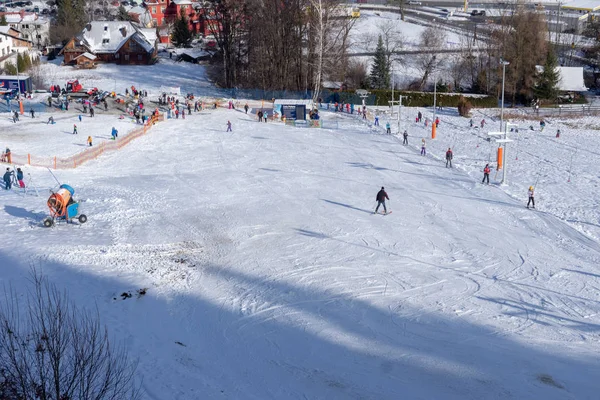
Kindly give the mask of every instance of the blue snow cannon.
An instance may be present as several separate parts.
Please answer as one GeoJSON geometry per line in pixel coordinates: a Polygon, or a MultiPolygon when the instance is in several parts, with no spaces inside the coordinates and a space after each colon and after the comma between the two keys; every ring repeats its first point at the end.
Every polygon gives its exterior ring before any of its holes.
{"type": "Polygon", "coordinates": [[[87,217],[84,213],[79,215],[79,203],[75,201],[73,197],[74,193],[74,189],[70,186],[66,184],[62,184],[57,192],[51,194],[47,202],[48,207],[50,211],[50,216],[43,220],[44,227],[50,227],[54,225],[56,220],[62,219],[68,222],[77,217],[77,218],[80,223],[84,223],[87,221],[87,217]]]}

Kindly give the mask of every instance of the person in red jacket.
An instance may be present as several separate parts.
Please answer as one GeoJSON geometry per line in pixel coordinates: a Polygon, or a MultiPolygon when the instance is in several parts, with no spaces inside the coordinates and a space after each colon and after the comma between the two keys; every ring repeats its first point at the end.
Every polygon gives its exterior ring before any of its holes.
{"type": "Polygon", "coordinates": [[[387,213],[385,202],[386,198],[388,200],[390,199],[385,191],[384,187],[381,187],[381,190],[377,193],[376,200],[378,203],[374,213],[377,213],[380,206],[383,205],[384,213],[387,213]]]}
{"type": "Polygon", "coordinates": [[[482,181],[482,185],[487,179],[487,184],[489,184],[489,177],[490,171],[489,164],[486,164],[486,165],[483,171],[484,172],[484,176],[482,181]]]}

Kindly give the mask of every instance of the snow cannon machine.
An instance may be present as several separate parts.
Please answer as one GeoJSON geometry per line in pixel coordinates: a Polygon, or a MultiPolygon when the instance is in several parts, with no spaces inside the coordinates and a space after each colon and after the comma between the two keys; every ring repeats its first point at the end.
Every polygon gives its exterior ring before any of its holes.
{"type": "Polygon", "coordinates": [[[80,223],[85,223],[88,217],[84,214],[79,214],[79,203],[75,201],[73,197],[74,193],[74,189],[70,186],[66,184],[61,184],[58,191],[52,193],[47,201],[47,205],[49,209],[50,216],[44,219],[43,224],[46,227],[50,227],[54,225],[57,220],[63,220],[67,222],[71,221],[76,217],[80,223]]]}

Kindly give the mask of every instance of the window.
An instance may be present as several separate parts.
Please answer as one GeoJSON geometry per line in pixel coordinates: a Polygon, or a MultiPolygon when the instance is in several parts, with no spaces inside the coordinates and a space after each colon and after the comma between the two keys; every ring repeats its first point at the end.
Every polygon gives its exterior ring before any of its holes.
{"type": "Polygon", "coordinates": [[[165,12],[165,7],[161,7],[161,13],[164,14],[165,12]]]}
{"type": "Polygon", "coordinates": [[[104,27],[104,31],[108,31],[108,27],[106,24],[104,27]]]}
{"type": "Polygon", "coordinates": [[[41,39],[42,37],[43,36],[39,34],[37,35],[36,36],[37,39],[41,39]]]}
{"type": "Polygon", "coordinates": [[[138,61],[142,61],[143,58],[141,54],[140,53],[137,57],[138,61]]]}
{"type": "Polygon", "coordinates": [[[129,61],[129,54],[125,54],[124,57],[125,61],[129,61]]]}
{"type": "Polygon", "coordinates": [[[2,56],[6,55],[5,54],[5,49],[2,49],[2,56]]]}
{"type": "Polygon", "coordinates": [[[106,38],[102,40],[102,44],[108,44],[110,41],[110,39],[106,38]]]}
{"type": "Polygon", "coordinates": [[[118,53],[115,54],[115,59],[119,59],[120,58],[120,54],[118,53]]]}
{"type": "Polygon", "coordinates": [[[152,14],[156,14],[156,7],[152,7],[152,14]]]}

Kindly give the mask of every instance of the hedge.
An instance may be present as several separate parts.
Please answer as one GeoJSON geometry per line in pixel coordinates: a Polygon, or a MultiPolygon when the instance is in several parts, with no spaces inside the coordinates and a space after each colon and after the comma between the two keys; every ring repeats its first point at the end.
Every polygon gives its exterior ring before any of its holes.
{"type": "MultiPolygon", "coordinates": [[[[459,102],[459,97],[462,95],[466,97],[473,107],[480,108],[499,108],[499,101],[494,96],[476,97],[471,97],[459,93],[455,94],[437,93],[436,98],[436,105],[441,105],[444,107],[457,107],[459,102]]],[[[434,96],[434,92],[416,92],[394,91],[394,98],[398,101],[398,95],[406,96],[401,103],[405,106],[418,107],[429,107],[433,105],[434,96]]],[[[360,104],[363,100],[353,91],[339,91],[323,97],[325,102],[340,102],[356,104],[360,104]]],[[[371,90],[370,94],[366,100],[366,105],[388,106],[391,99],[391,90],[371,90]]]]}

